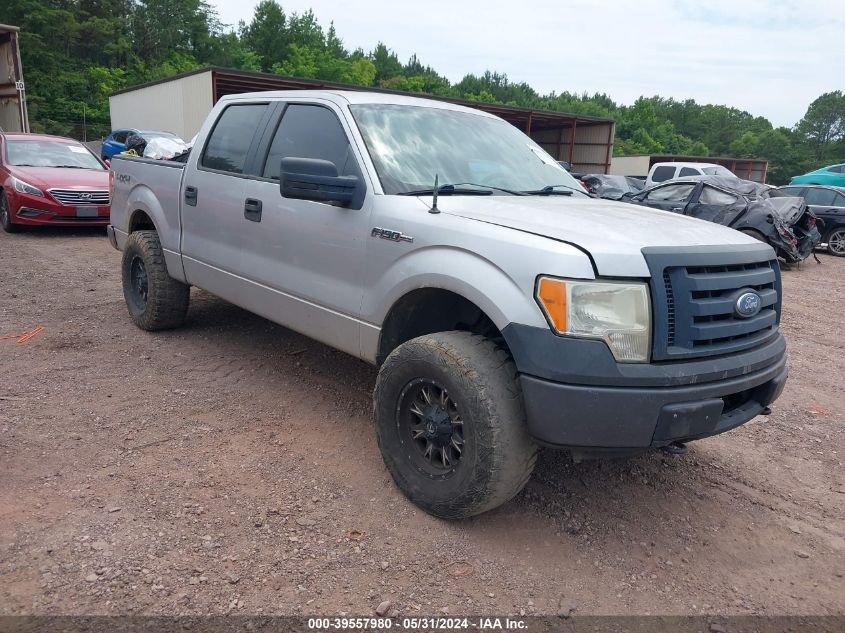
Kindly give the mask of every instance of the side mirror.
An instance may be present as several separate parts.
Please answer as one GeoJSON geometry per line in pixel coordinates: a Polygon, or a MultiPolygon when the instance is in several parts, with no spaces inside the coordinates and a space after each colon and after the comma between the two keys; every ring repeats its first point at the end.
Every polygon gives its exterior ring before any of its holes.
{"type": "Polygon", "coordinates": [[[353,200],[358,186],[358,177],[353,175],[345,176],[338,176],[337,166],[331,161],[316,159],[289,157],[281,159],[280,180],[280,191],[282,196],[288,198],[311,200],[325,202],[337,202],[345,206],[349,205],[353,200]]]}

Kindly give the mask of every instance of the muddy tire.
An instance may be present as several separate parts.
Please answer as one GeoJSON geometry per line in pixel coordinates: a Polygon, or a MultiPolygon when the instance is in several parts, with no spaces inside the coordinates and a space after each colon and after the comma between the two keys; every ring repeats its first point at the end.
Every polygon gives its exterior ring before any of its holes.
{"type": "Polygon", "coordinates": [[[402,344],[389,355],[379,372],[374,394],[374,415],[378,443],[385,463],[397,485],[410,500],[427,512],[442,518],[456,519],[479,514],[507,502],[521,490],[531,475],[536,459],[537,447],[527,432],[521,389],[515,366],[508,353],[486,338],[466,332],[453,331],[422,336],[402,344]]]}
{"type": "Polygon", "coordinates": [[[0,190],[0,225],[6,233],[15,233],[20,230],[20,226],[12,222],[11,215],[11,210],[6,193],[0,190]]]}
{"type": "Polygon", "coordinates": [[[122,260],[122,282],[124,295],[131,319],[139,328],[150,331],[179,327],[184,323],[189,303],[190,287],[172,278],[168,274],[159,238],[156,232],[151,230],[144,230],[131,233],[124,248],[122,260]]]}

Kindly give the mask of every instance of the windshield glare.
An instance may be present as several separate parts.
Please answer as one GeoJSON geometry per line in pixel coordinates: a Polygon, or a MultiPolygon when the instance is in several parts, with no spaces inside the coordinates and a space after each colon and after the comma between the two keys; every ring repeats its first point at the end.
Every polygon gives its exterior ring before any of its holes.
{"type": "Polygon", "coordinates": [[[105,169],[90,151],[82,145],[70,142],[35,140],[8,140],[6,144],[6,151],[8,163],[13,166],[62,167],[71,167],[100,170],[105,169]]]}
{"type": "MultiPolygon", "coordinates": [[[[572,187],[578,193],[583,191],[574,178],[532,140],[509,123],[497,118],[440,108],[375,104],[358,104],[350,107],[364,139],[385,192],[394,195],[433,187],[436,174],[440,185],[469,183],[518,191],[536,191],[548,186],[562,185],[564,189],[572,187]]],[[[493,195],[503,195],[503,192],[493,189],[493,195]]]]}

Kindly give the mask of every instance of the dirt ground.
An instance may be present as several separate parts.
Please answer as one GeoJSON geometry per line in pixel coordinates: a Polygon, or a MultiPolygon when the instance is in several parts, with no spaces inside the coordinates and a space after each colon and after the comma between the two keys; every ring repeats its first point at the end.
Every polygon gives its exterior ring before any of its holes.
{"type": "Polygon", "coordinates": [[[390,600],[393,614],[775,614],[824,615],[845,613],[845,392],[843,385],[845,346],[845,260],[824,255],[784,274],[785,300],[782,328],[789,341],[791,378],[773,413],[726,434],[694,443],[685,457],[655,453],[633,459],[576,464],[564,453],[545,451],[526,490],[503,508],[470,520],[447,523],[419,512],[394,487],[378,453],[370,418],[375,369],[194,289],[187,327],[151,335],[130,324],[120,288],[119,256],[100,231],[0,233],[0,336],[45,328],[26,343],[0,339],[0,614],[371,614],[380,601],[390,600]]]}

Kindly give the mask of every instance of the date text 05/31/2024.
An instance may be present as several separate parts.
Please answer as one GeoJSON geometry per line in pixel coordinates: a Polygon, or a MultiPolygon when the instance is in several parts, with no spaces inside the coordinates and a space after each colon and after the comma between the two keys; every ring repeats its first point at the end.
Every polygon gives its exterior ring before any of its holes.
{"type": "Polygon", "coordinates": [[[508,618],[492,617],[478,617],[474,618],[458,617],[404,617],[400,618],[378,617],[317,617],[308,619],[307,624],[309,629],[317,631],[346,630],[385,630],[395,627],[401,630],[466,630],[470,629],[479,630],[527,630],[527,624],[524,620],[508,618]]]}

